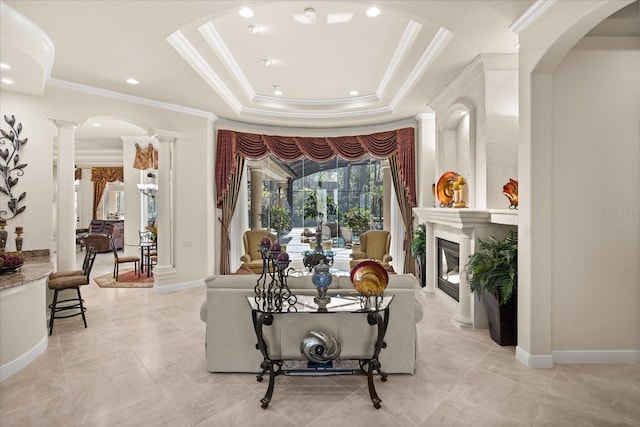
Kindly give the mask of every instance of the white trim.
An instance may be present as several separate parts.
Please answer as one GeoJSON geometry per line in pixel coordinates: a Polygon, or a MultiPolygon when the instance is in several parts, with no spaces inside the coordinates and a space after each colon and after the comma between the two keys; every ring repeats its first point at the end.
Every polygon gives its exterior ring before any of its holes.
{"type": "Polygon", "coordinates": [[[519,35],[520,33],[530,25],[552,5],[557,0],[538,0],[530,6],[517,20],[513,22],[509,28],[512,32],[519,35]]]}
{"type": "Polygon", "coordinates": [[[640,350],[561,350],[557,351],[552,351],[552,355],[554,363],[640,363],[640,350]]]}
{"type": "Polygon", "coordinates": [[[213,88],[230,107],[237,113],[241,112],[242,105],[225,84],[222,79],[218,76],[204,58],[200,55],[196,49],[180,31],[176,31],[166,39],[168,42],[183,58],[205,81],[209,86],[213,88]]]}
{"type": "Polygon", "coordinates": [[[110,90],[53,78],[47,80],[47,85],[61,88],[73,91],[127,102],[135,104],[143,105],[152,107],[205,118],[214,120],[217,118],[213,113],[169,103],[127,94],[110,90]]]}
{"type": "Polygon", "coordinates": [[[44,336],[34,347],[15,359],[0,367],[0,381],[2,381],[17,373],[31,363],[45,351],[48,346],[48,337],[46,328],[44,328],[44,336]]]}
{"type": "Polygon", "coordinates": [[[526,366],[530,368],[539,369],[543,369],[552,368],[554,363],[553,356],[549,355],[530,355],[518,345],[516,348],[516,359],[518,360],[526,366]]]}
{"type": "Polygon", "coordinates": [[[314,113],[304,112],[289,112],[266,110],[250,108],[243,108],[241,112],[243,114],[249,114],[270,117],[302,118],[309,119],[345,118],[388,114],[392,113],[392,109],[387,106],[373,109],[343,112],[314,113]]]}
{"type": "Polygon", "coordinates": [[[193,288],[201,287],[205,288],[205,284],[204,280],[195,280],[197,281],[186,282],[168,285],[162,285],[160,286],[155,283],[153,288],[156,293],[163,294],[175,292],[193,288]]]}
{"type": "Polygon", "coordinates": [[[426,71],[435,60],[439,54],[446,46],[453,36],[454,34],[442,27],[441,27],[427,48],[422,55],[413,69],[390,103],[391,110],[395,110],[401,100],[413,87],[417,81],[426,71]]]}
{"type": "Polygon", "coordinates": [[[237,62],[212,23],[210,22],[199,27],[199,32],[222,61],[237,81],[249,99],[254,99],[256,93],[247,79],[241,68],[237,62]]]}
{"type": "Polygon", "coordinates": [[[402,60],[405,56],[423,26],[411,20],[410,20],[404,32],[384,75],[376,92],[378,99],[382,99],[389,83],[392,77],[396,72],[402,60]]]}
{"type": "Polygon", "coordinates": [[[55,58],[55,47],[50,37],[43,30],[30,20],[5,3],[0,1],[0,14],[13,22],[36,40],[44,53],[46,62],[43,66],[45,76],[45,80],[51,76],[52,69],[55,58]]]}
{"type": "Polygon", "coordinates": [[[330,99],[307,99],[283,98],[274,96],[260,95],[254,96],[253,101],[257,103],[294,106],[299,107],[330,107],[345,106],[349,107],[358,106],[364,104],[372,104],[380,101],[376,95],[370,94],[359,96],[330,99]]]}

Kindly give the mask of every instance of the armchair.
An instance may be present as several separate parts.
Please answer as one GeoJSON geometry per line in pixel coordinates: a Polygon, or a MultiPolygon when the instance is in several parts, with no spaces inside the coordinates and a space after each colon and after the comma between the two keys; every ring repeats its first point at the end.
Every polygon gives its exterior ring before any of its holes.
{"type": "Polygon", "coordinates": [[[392,261],[392,257],[389,253],[390,247],[391,236],[389,231],[381,230],[368,230],[360,236],[360,245],[358,249],[357,245],[353,247],[353,251],[351,255],[350,268],[352,268],[362,261],[370,259],[374,259],[381,263],[385,267],[389,267],[389,263],[392,261]]]}
{"type": "Polygon", "coordinates": [[[240,258],[251,270],[254,273],[261,274],[263,269],[263,263],[259,247],[260,242],[263,237],[268,237],[272,242],[276,242],[276,235],[266,230],[247,230],[243,235],[243,241],[245,253],[240,258]]]}

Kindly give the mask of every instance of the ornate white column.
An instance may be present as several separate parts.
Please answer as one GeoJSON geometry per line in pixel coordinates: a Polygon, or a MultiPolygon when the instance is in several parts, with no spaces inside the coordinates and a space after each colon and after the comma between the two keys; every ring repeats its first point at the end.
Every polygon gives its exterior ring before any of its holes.
{"type": "Polygon", "coordinates": [[[460,273],[459,292],[459,299],[458,310],[455,316],[455,321],[459,323],[458,327],[465,328],[469,328],[473,327],[473,323],[471,315],[471,299],[472,297],[466,275],[463,270],[467,263],[471,253],[471,246],[473,239],[474,229],[462,228],[460,230],[461,234],[459,244],[459,269],[460,273]]]}
{"type": "Polygon", "coordinates": [[[251,187],[251,229],[262,229],[261,220],[261,199],[263,174],[262,167],[254,167],[250,167],[251,181],[250,183],[251,187]]]}
{"type": "Polygon", "coordinates": [[[56,210],[57,208],[56,233],[57,271],[76,269],[75,218],[74,206],[75,200],[75,178],[74,174],[75,150],[74,146],[75,140],[75,129],[84,119],[71,116],[47,113],[45,117],[51,121],[58,129],[57,171],[56,210]]]}
{"type": "Polygon", "coordinates": [[[437,266],[437,262],[432,261],[437,259],[436,252],[436,240],[434,236],[434,223],[430,222],[426,222],[426,255],[425,259],[426,267],[426,282],[422,292],[433,294],[435,291],[438,273],[437,266]]]}
{"type": "Polygon", "coordinates": [[[182,134],[165,130],[153,129],[148,132],[149,136],[154,137],[159,146],[158,161],[158,214],[157,218],[158,234],[158,263],[154,270],[154,275],[156,278],[156,285],[163,279],[175,274],[174,252],[175,248],[174,223],[174,189],[175,172],[173,154],[174,156],[175,144],[176,140],[182,136],[182,134]]]}
{"type": "Polygon", "coordinates": [[[143,182],[142,177],[143,171],[133,168],[136,154],[135,144],[137,143],[142,147],[146,147],[150,141],[150,137],[130,136],[120,136],[123,143],[123,159],[124,181],[125,205],[125,213],[124,211],[125,223],[124,242],[125,246],[137,247],[139,243],[139,231],[143,230],[147,224],[142,219],[147,217],[143,213],[147,209],[145,196],[143,196],[136,185],[143,182]]]}

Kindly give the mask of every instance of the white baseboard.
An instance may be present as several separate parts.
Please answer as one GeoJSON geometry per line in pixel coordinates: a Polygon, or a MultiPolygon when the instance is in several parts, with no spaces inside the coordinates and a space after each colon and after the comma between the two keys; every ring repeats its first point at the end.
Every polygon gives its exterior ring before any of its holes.
{"type": "Polygon", "coordinates": [[[561,351],[553,351],[552,355],[554,363],[633,363],[640,363],[640,350],[563,350],[561,351]]]}
{"type": "Polygon", "coordinates": [[[613,364],[622,363],[640,363],[640,350],[564,350],[552,351],[552,355],[531,355],[518,346],[516,349],[516,359],[528,367],[533,368],[551,368],[555,364],[588,363],[609,363],[613,364]]]}
{"type": "Polygon", "coordinates": [[[0,381],[2,381],[17,373],[31,363],[47,349],[48,345],[48,338],[47,331],[45,328],[45,335],[36,345],[20,356],[12,361],[0,367],[0,381]]]}
{"type": "Polygon", "coordinates": [[[160,286],[154,283],[154,291],[162,294],[175,292],[192,288],[201,287],[205,286],[204,280],[198,280],[194,281],[175,284],[160,286]]]}
{"type": "Polygon", "coordinates": [[[518,345],[516,348],[516,359],[518,360],[526,366],[530,368],[537,369],[543,369],[552,368],[554,363],[553,356],[549,355],[530,355],[518,345]]]}

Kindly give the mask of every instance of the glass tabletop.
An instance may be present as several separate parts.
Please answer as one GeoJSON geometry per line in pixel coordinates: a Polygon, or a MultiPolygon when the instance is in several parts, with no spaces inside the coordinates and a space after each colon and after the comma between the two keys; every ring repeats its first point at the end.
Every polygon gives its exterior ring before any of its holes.
{"type": "MultiPolygon", "coordinates": [[[[313,295],[296,295],[297,301],[295,304],[284,304],[282,310],[270,311],[276,313],[358,313],[377,312],[386,310],[393,299],[395,295],[372,297],[365,297],[357,293],[340,294],[330,295],[331,298],[329,302],[323,305],[323,309],[320,308],[313,295]]],[[[255,296],[247,296],[246,298],[252,310],[259,311],[263,311],[260,298],[255,296]]]]}

